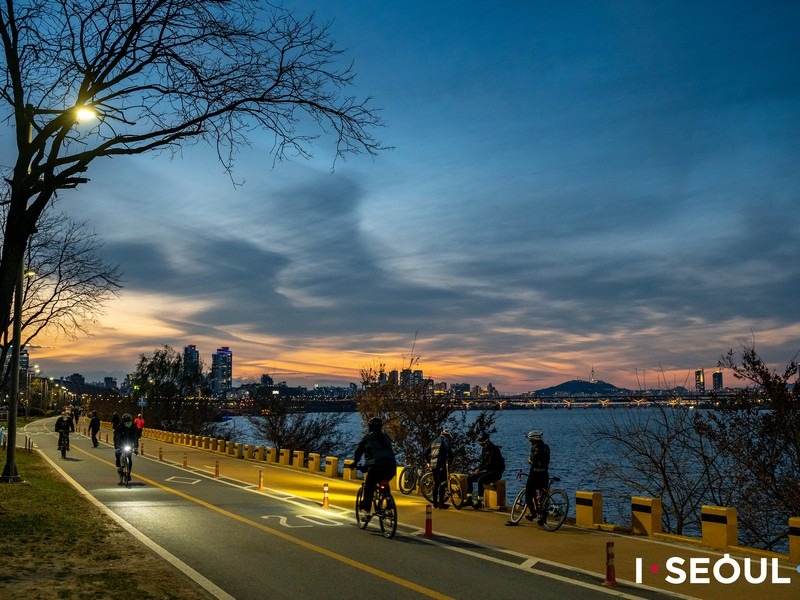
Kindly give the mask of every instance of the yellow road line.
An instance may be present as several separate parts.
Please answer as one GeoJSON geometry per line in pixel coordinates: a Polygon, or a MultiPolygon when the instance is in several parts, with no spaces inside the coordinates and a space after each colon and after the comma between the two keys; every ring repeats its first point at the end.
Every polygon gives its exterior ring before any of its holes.
{"type": "MultiPolygon", "coordinates": [[[[218,513],[302,547],[330,558],[419,593],[425,596],[439,600],[454,600],[450,597],[405,579],[400,578],[317,545],[305,541],[278,530],[253,521],[192,496],[142,476],[138,473],[134,476],[140,480],[202,506],[218,513]]],[[[99,461],[116,468],[114,464],[82,449],[75,447],[76,450],[99,461]]]]}

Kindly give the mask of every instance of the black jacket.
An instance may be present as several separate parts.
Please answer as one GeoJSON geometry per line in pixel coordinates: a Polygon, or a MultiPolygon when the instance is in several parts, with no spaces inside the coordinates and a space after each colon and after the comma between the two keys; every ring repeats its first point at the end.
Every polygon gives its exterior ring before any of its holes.
{"type": "Polygon", "coordinates": [[[138,430],[131,422],[130,426],[126,426],[126,424],[122,423],[114,429],[114,448],[119,449],[129,444],[132,448],[138,448],[139,442],[138,430]]]}
{"type": "Polygon", "coordinates": [[[489,441],[482,449],[478,471],[492,472],[502,474],[505,469],[505,462],[499,447],[489,441]]]}
{"type": "Polygon", "coordinates": [[[388,435],[382,431],[374,431],[366,434],[360,442],[355,452],[354,459],[357,464],[363,455],[364,456],[366,466],[379,466],[389,468],[396,468],[396,461],[392,446],[392,442],[388,435]]]}

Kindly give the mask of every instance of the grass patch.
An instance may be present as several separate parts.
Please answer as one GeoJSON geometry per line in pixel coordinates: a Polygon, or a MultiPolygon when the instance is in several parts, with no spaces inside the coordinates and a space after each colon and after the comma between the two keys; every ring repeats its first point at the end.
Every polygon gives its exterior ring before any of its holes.
{"type": "Polygon", "coordinates": [[[30,599],[96,599],[191,600],[210,597],[204,590],[138,542],[64,480],[38,453],[28,454],[19,450],[16,454],[17,470],[26,482],[18,484],[0,484],[0,585],[14,589],[14,597],[30,599]]]}

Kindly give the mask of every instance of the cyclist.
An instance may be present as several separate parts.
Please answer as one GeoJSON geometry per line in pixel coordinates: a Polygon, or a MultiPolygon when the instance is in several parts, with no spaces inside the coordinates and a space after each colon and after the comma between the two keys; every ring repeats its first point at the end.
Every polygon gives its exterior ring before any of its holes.
{"type": "Polygon", "coordinates": [[[117,472],[122,474],[121,460],[121,456],[124,446],[130,446],[133,450],[134,454],[138,454],[139,436],[138,438],[137,429],[133,424],[133,419],[129,413],[124,413],[121,418],[121,422],[114,430],[114,443],[117,472]]]}
{"type": "Polygon", "coordinates": [[[446,492],[446,485],[448,474],[448,469],[453,456],[451,447],[452,435],[449,430],[443,429],[440,434],[424,452],[424,457],[432,471],[433,477],[433,508],[444,509],[450,508],[445,502],[446,492]]]}
{"type": "Polygon", "coordinates": [[[62,444],[66,444],[68,450],[69,448],[69,433],[75,431],[75,427],[72,420],[67,412],[63,412],[60,418],[56,422],[54,428],[57,433],[59,433],[57,448],[60,452],[62,444]]]}
{"type": "MultiPolygon", "coordinates": [[[[528,432],[527,437],[531,445],[531,450],[528,458],[529,470],[526,486],[526,502],[529,511],[524,517],[532,522],[535,516],[533,500],[541,498],[549,484],[550,447],[543,441],[543,432],[536,430],[528,432]]],[[[539,514],[538,524],[543,526],[546,515],[539,514]]]]}
{"type": "Polygon", "coordinates": [[[364,494],[360,508],[362,512],[362,518],[367,519],[369,515],[376,486],[382,480],[390,481],[396,475],[396,461],[391,439],[383,430],[383,424],[381,418],[373,417],[368,422],[368,432],[362,439],[356,449],[354,457],[354,467],[364,455],[367,469],[364,486],[364,494]]]}
{"type": "Polygon", "coordinates": [[[467,478],[467,491],[464,506],[472,506],[476,509],[481,509],[485,484],[493,483],[502,478],[505,468],[505,462],[499,447],[492,443],[488,434],[484,432],[478,436],[477,442],[482,448],[479,465],[467,478]],[[473,502],[472,491],[474,483],[477,483],[477,494],[473,502]]]}

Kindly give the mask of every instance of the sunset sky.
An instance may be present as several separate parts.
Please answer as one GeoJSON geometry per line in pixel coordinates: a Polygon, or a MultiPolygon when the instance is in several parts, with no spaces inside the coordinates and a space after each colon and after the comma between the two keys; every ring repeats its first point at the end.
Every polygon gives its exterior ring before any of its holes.
{"type": "MultiPolygon", "coordinates": [[[[800,4],[785,2],[351,2],[297,2],[298,14],[314,8],[320,21],[333,20],[331,33],[357,72],[355,94],[372,96],[387,125],[376,136],[393,150],[334,164],[330,138],[318,140],[313,159],[272,163],[270,138],[256,136],[237,160],[235,188],[208,147],[190,147],[177,157],[151,156],[98,161],[89,170],[90,183],[64,195],[58,209],[87,222],[104,242],[105,257],[121,267],[125,288],[91,327],[92,338],[39,340],[30,357],[49,377],[81,373],[90,381],[132,372],[139,356],[165,344],[178,349],[196,343],[207,366],[217,346],[232,347],[235,379],[244,380],[269,374],[292,385],[340,385],[358,381],[360,368],[384,362],[390,369],[406,366],[413,352],[426,376],[451,383],[492,384],[502,392],[522,392],[589,376],[630,388],[692,385],[694,368],[714,369],[721,354],[753,339],[760,354],[776,366],[785,365],[800,348],[800,4]]],[[[3,153],[13,141],[3,134],[3,153]]]]}

